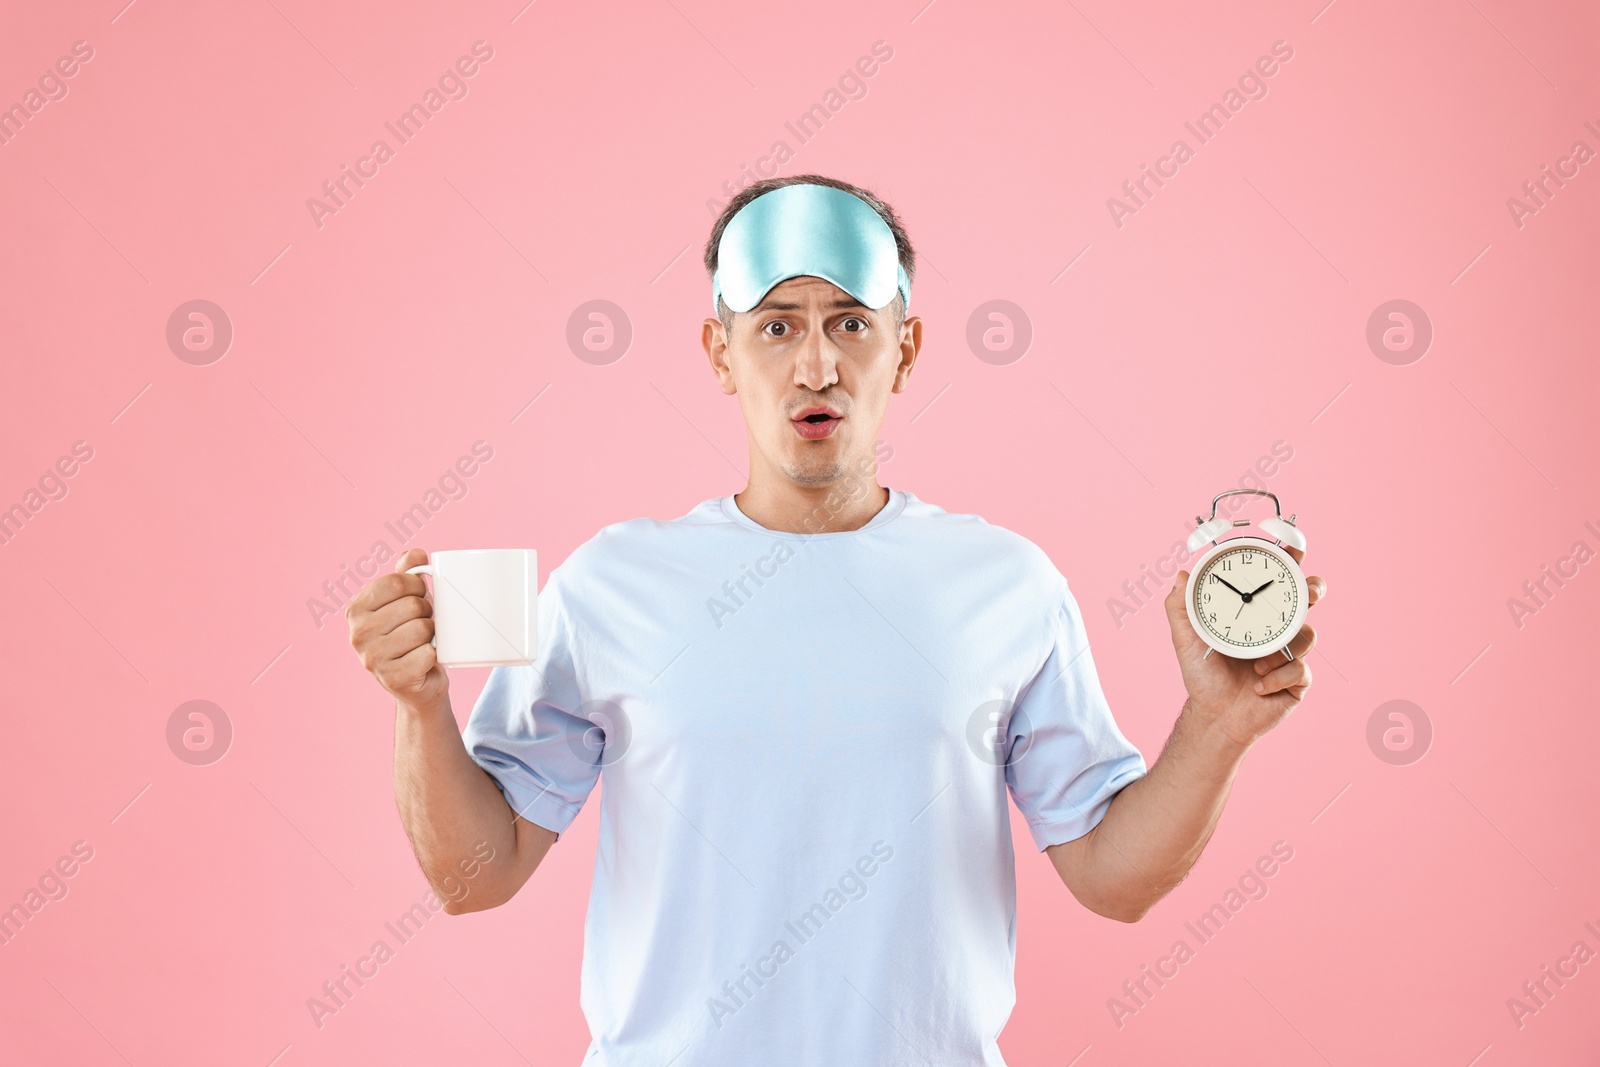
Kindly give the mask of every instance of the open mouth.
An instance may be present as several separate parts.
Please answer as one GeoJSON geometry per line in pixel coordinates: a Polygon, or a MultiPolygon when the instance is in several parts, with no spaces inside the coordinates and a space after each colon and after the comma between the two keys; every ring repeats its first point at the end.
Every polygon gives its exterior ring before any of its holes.
{"type": "Polygon", "coordinates": [[[799,413],[791,420],[798,434],[805,440],[819,440],[831,435],[836,425],[843,420],[841,416],[829,410],[820,408],[808,408],[799,413]]]}

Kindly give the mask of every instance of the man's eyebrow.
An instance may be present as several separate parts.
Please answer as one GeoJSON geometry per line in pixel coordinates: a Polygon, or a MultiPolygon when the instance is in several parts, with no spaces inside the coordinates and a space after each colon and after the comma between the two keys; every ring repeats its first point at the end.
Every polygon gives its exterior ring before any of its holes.
{"type": "MultiPolygon", "coordinates": [[[[780,310],[786,311],[803,309],[803,305],[799,303],[766,300],[751,311],[780,310]]],[[[861,308],[865,310],[865,305],[850,297],[842,297],[834,300],[828,307],[832,309],[838,309],[861,308]]]]}

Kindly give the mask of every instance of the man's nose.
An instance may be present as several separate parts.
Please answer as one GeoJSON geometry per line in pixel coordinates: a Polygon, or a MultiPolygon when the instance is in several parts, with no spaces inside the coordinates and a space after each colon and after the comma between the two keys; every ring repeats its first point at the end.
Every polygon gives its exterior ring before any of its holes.
{"type": "Polygon", "coordinates": [[[797,356],[795,372],[795,384],[819,392],[838,381],[837,368],[837,348],[828,337],[825,329],[812,327],[797,356]]]}

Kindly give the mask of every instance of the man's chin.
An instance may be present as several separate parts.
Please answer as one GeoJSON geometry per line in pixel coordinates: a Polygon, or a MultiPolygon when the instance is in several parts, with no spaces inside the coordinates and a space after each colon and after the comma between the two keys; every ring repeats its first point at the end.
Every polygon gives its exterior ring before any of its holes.
{"type": "Polygon", "coordinates": [[[795,484],[808,487],[820,487],[836,484],[848,476],[849,468],[842,460],[835,458],[809,457],[805,460],[785,462],[782,466],[783,473],[795,484]]]}
{"type": "Polygon", "coordinates": [[[791,481],[799,485],[809,487],[821,487],[836,484],[846,476],[846,468],[840,464],[831,464],[826,466],[807,465],[803,467],[789,466],[785,467],[785,473],[791,481]]]}

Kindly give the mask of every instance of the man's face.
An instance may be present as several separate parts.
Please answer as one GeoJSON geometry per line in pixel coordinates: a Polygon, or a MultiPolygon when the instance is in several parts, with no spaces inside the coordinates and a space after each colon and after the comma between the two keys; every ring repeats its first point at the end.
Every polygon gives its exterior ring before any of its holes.
{"type": "Polygon", "coordinates": [[[762,461],[799,485],[822,488],[842,481],[853,472],[870,471],[877,435],[891,393],[903,391],[921,343],[921,320],[912,316],[895,329],[894,302],[875,312],[828,281],[806,275],[779,283],[750,312],[734,314],[731,334],[718,319],[706,319],[702,341],[725,394],[737,394],[747,425],[754,463],[762,461]]]}

